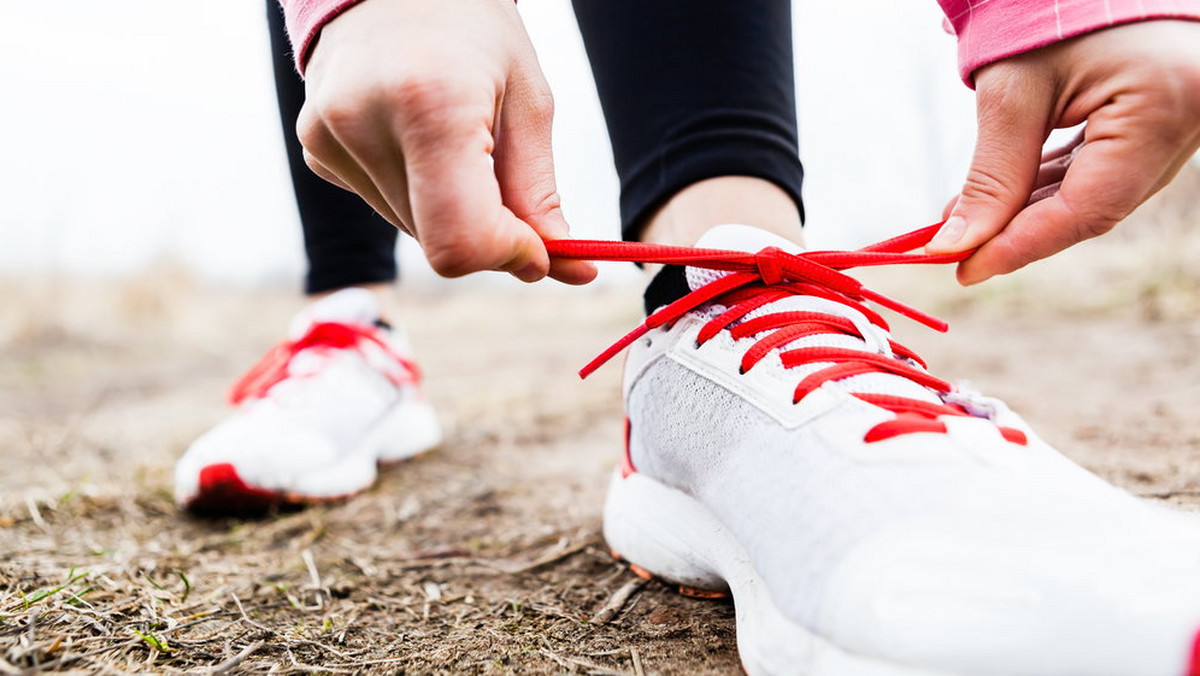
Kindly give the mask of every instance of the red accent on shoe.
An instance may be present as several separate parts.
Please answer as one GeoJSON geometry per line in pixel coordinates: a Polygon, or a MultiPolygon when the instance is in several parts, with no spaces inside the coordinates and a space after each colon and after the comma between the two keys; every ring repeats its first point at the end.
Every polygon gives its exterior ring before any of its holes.
{"type": "Polygon", "coordinates": [[[1028,440],[1027,435],[1022,431],[1014,428],[1006,427],[999,427],[999,430],[1004,439],[1012,443],[1023,445],[1028,445],[1028,440]]]}
{"type": "Polygon", "coordinates": [[[198,515],[216,516],[255,516],[264,514],[272,508],[296,509],[306,505],[327,504],[342,502],[354,494],[350,494],[321,497],[309,497],[286,492],[274,491],[251,485],[244,481],[231,463],[218,463],[201,468],[197,493],[184,505],[184,509],[198,515]]]}
{"type": "Polygon", "coordinates": [[[361,349],[364,343],[374,344],[395,360],[402,367],[395,373],[384,373],[396,385],[407,382],[419,385],[420,373],[415,363],[397,354],[379,335],[379,329],[369,326],[336,322],[320,322],[312,325],[304,335],[295,341],[285,341],[275,346],[233,385],[228,395],[229,403],[235,406],[247,399],[263,397],[274,386],[286,378],[288,374],[288,367],[294,357],[302,351],[314,349],[361,349]]]}
{"type": "Polygon", "coordinates": [[[629,418],[626,417],[624,423],[624,435],[625,445],[620,468],[622,478],[627,478],[636,472],[631,459],[630,447],[631,435],[631,426],[629,418]]]}
{"type": "Polygon", "coordinates": [[[900,435],[921,432],[946,434],[947,429],[944,423],[938,420],[934,420],[912,416],[901,415],[894,419],[878,424],[869,430],[864,438],[865,443],[870,443],[889,439],[900,435]]]}
{"type": "Polygon", "coordinates": [[[206,466],[200,470],[198,492],[185,506],[189,511],[207,514],[219,513],[234,514],[261,513],[273,506],[284,502],[284,494],[249,485],[239,475],[232,463],[221,463],[206,466]]]}
{"type": "MultiPolygon", "coordinates": [[[[775,349],[804,336],[831,333],[859,336],[859,329],[843,318],[816,312],[779,312],[758,317],[729,328],[751,312],[793,294],[815,296],[847,305],[884,330],[889,328],[885,320],[865,304],[871,301],[942,332],[948,328],[943,321],[869,289],[841,271],[856,267],[902,264],[942,264],[962,261],[974,251],[935,255],[905,253],[928,243],[943,224],[939,223],[854,251],[822,251],[790,254],[771,246],[756,253],[623,242],[588,241],[563,239],[546,242],[548,253],[556,258],[686,265],[731,273],[706,284],[651,314],[644,323],[602,352],[579,372],[585,377],[650,330],[673,323],[692,310],[713,302],[727,309],[707,322],[696,336],[698,346],[727,329],[735,339],[758,337],[743,356],[741,367],[743,374],[775,349]]],[[[818,347],[785,350],[779,354],[786,368],[825,362],[835,363],[803,378],[795,390],[794,401],[799,401],[825,383],[870,373],[891,373],[941,393],[950,392],[953,386],[912,365],[924,365],[911,350],[891,341],[893,357],[858,350],[818,347]]],[[[946,433],[946,425],[936,419],[942,416],[969,416],[963,407],[894,396],[855,392],[860,399],[892,412],[897,416],[870,429],[863,438],[869,443],[905,434],[925,432],[946,433]]],[[[1025,435],[1018,430],[1000,427],[1000,433],[1012,443],[1026,444],[1025,435]]]]}
{"type": "Polygon", "coordinates": [[[1200,676],[1200,631],[1198,631],[1193,643],[1189,667],[1185,676],[1200,676]]]}

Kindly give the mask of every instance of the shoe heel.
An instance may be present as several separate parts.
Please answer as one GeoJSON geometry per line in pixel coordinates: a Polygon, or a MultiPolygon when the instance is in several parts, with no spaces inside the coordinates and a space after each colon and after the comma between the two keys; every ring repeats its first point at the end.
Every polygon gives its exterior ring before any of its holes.
{"type": "Polygon", "coordinates": [[[402,461],[433,449],[440,445],[443,439],[442,429],[434,408],[426,401],[409,401],[400,404],[382,421],[377,425],[366,445],[375,450],[379,463],[386,465],[402,461]]]}
{"type": "Polygon", "coordinates": [[[719,571],[719,564],[710,553],[714,545],[720,547],[724,529],[706,509],[690,497],[636,472],[624,478],[618,470],[613,476],[604,508],[604,536],[614,554],[630,563],[631,570],[642,577],[653,576],[678,586],[682,594],[703,598],[722,598],[728,594],[728,586],[719,571]]]}

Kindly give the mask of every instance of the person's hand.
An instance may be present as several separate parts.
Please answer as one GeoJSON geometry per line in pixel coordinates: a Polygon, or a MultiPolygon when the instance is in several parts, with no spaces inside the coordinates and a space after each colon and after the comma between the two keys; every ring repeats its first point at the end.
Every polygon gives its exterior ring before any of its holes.
{"type": "Polygon", "coordinates": [[[570,283],[586,283],[597,275],[594,265],[580,261],[549,261],[543,241],[567,237],[568,227],[560,208],[551,153],[552,97],[512,0],[364,0],[323,27],[306,69],[306,100],[297,127],[308,165],[320,176],[363,197],[382,216],[417,239],[432,267],[441,275],[458,276],[481,270],[504,270],[527,282],[549,276],[570,283]]]}
{"type": "Polygon", "coordinates": [[[1169,182],[1200,145],[1200,21],[1154,20],[1108,28],[990,64],[975,72],[978,110],[978,140],[963,192],[947,208],[948,221],[926,249],[933,254],[980,248],[959,266],[958,279],[968,285],[1014,270],[1107,231],[1169,182]],[[1042,154],[1049,131],[1085,123],[1083,134],[1065,149],[1042,154]]]}

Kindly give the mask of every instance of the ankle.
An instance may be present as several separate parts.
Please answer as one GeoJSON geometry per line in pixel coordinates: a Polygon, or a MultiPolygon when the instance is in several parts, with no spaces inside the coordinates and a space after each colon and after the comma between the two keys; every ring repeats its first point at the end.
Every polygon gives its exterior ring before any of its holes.
{"type": "Polygon", "coordinates": [[[640,237],[641,241],[680,246],[693,246],[707,230],[722,224],[737,223],[757,227],[779,235],[798,244],[802,243],[800,210],[789,195],[775,184],[763,179],[743,176],[725,176],[697,182],[678,192],[660,208],[646,223],[640,237]]]}
{"type": "Polygon", "coordinates": [[[370,284],[352,285],[329,290],[309,295],[307,299],[309,303],[315,303],[333,294],[349,288],[359,288],[369,291],[375,297],[381,320],[390,323],[392,318],[396,316],[396,300],[395,287],[389,283],[372,283],[370,284]]]}

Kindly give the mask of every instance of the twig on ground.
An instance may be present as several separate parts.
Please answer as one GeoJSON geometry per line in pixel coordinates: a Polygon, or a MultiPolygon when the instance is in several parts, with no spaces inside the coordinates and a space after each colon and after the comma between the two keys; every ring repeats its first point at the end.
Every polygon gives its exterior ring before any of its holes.
{"type": "Polygon", "coordinates": [[[606,624],[612,621],[621,611],[628,602],[630,598],[644,586],[646,581],[640,578],[635,578],[624,585],[611,595],[604,605],[591,617],[591,624],[606,624]]]}
{"type": "Polygon", "coordinates": [[[589,674],[608,676],[623,676],[622,672],[578,658],[570,657],[557,654],[547,648],[538,651],[538,652],[554,661],[564,668],[572,672],[581,667],[587,670],[589,674]]]}
{"type": "Polygon", "coordinates": [[[297,670],[312,673],[354,673],[353,671],[329,666],[316,666],[300,663],[295,657],[290,647],[285,646],[285,650],[287,654],[292,667],[297,670]]]}
{"type": "Polygon", "coordinates": [[[514,567],[510,567],[497,564],[484,564],[493,565],[503,572],[512,575],[517,575],[527,573],[568,558],[586,549],[594,544],[594,540],[590,538],[573,546],[564,548],[528,563],[514,567]]]}
{"type": "Polygon", "coordinates": [[[641,661],[639,653],[636,648],[631,647],[629,650],[634,670],[635,676],[645,676],[645,672],[641,661]]]}
{"type": "Polygon", "coordinates": [[[264,641],[259,641],[250,645],[231,658],[213,667],[210,673],[215,675],[225,673],[236,667],[266,643],[264,641]]]}
{"type": "MultiPolygon", "coordinates": [[[[307,639],[301,639],[293,638],[250,619],[237,595],[230,593],[241,614],[242,620],[254,627],[263,631],[281,640],[290,653],[290,644],[313,646],[347,661],[353,661],[354,657],[323,643],[307,639]]],[[[299,664],[296,668],[302,668],[299,664]]]]}
{"type": "Polygon", "coordinates": [[[42,516],[38,507],[36,499],[31,496],[27,496],[25,502],[32,521],[43,531],[49,533],[50,529],[48,525],[42,516]]]}

